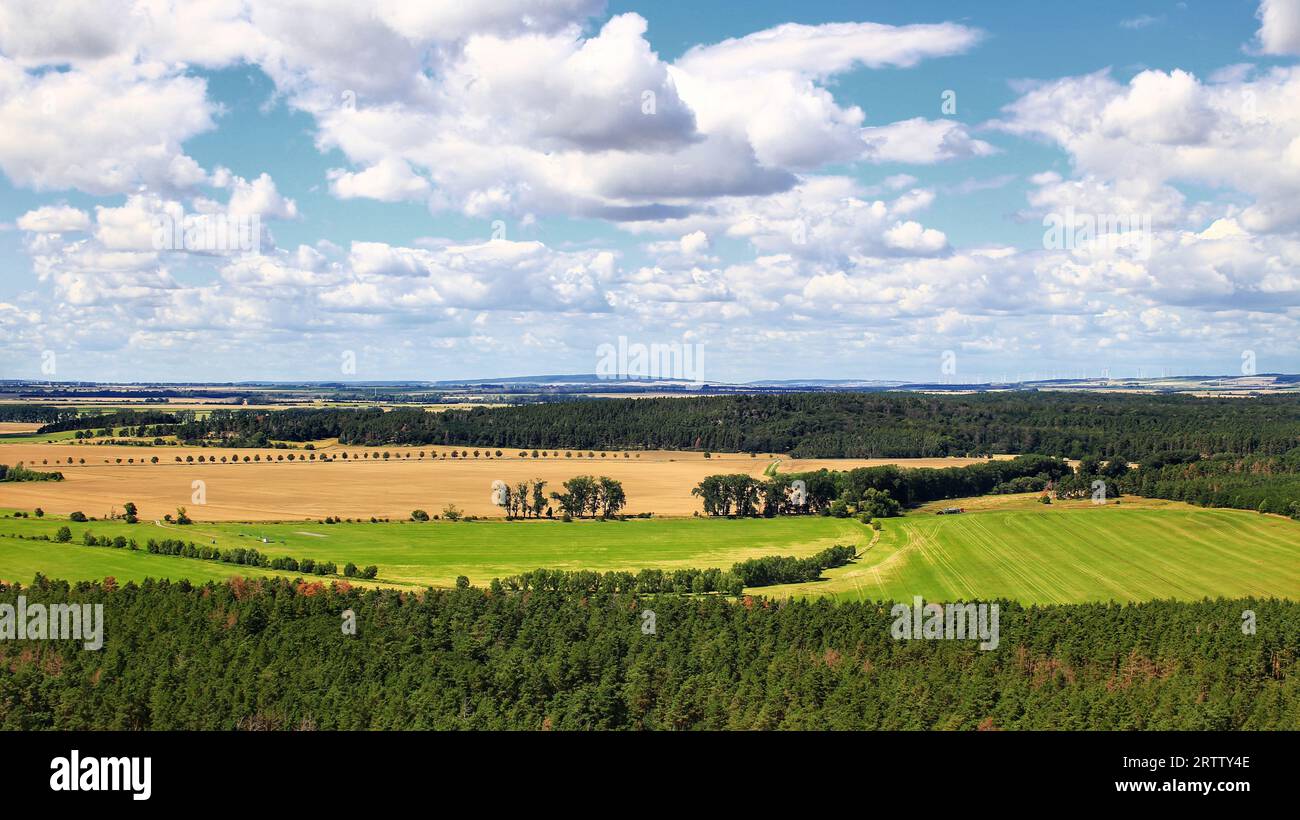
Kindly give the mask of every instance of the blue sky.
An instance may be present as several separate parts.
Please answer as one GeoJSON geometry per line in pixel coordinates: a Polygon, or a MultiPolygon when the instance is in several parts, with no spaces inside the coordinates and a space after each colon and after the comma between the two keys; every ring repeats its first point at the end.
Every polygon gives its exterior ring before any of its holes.
{"type": "Polygon", "coordinates": [[[702,345],[706,379],[829,378],[956,380],[1071,374],[1238,373],[1247,350],[1261,373],[1299,370],[1300,144],[1299,10],[1280,0],[1077,4],[917,2],[501,2],[490,9],[278,0],[175,9],[161,0],[116,0],[106,3],[6,4],[0,24],[0,378],[37,377],[53,351],[59,379],[445,379],[596,370],[596,349],[624,337],[643,344],[702,345]],[[257,224],[262,240],[255,254],[158,246],[152,228],[166,215],[257,224]],[[1061,215],[1075,226],[1134,225],[1052,246],[1044,224],[1061,215]]]}

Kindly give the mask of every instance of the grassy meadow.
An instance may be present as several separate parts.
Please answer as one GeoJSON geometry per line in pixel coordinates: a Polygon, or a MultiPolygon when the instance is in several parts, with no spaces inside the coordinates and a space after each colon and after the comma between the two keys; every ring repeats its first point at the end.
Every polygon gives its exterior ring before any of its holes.
{"type": "Polygon", "coordinates": [[[1300,599],[1300,522],[1243,511],[1198,508],[1178,503],[1130,498],[1118,505],[1096,506],[1086,502],[1058,502],[1046,507],[1024,496],[991,496],[932,505],[885,522],[879,536],[855,520],[820,517],[753,519],[662,518],[616,522],[502,521],[403,523],[199,523],[185,527],[147,522],[131,525],[115,521],[68,522],[64,517],[0,518],[0,579],[27,581],[36,573],[76,580],[113,576],[120,582],[158,576],[202,581],[235,575],[266,576],[284,573],[200,560],[148,554],[143,548],[147,539],[177,538],[227,549],[242,546],[269,554],[380,566],[380,584],[405,587],[450,586],[460,574],[483,586],[491,579],[543,567],[594,571],[720,567],[760,555],[809,555],[833,544],[856,544],[863,553],[859,561],[827,571],[823,581],[753,590],[773,597],[828,595],[847,599],[942,600],[1008,598],[1031,604],[1255,596],[1300,599]],[[136,538],[140,552],[79,545],[86,529],[97,535],[136,538]],[[52,535],[64,524],[72,528],[73,544],[25,540],[14,536],[52,535]],[[964,504],[964,515],[935,516],[934,508],[964,504]]]}
{"type": "Polygon", "coordinates": [[[97,579],[111,574],[120,582],[152,576],[204,580],[237,574],[270,575],[285,573],[144,552],[146,540],[176,538],[226,549],[244,546],[272,556],[280,555],[380,567],[379,581],[395,586],[451,586],[462,573],[476,584],[486,585],[491,579],[543,567],[602,571],[650,568],[727,568],[745,558],[772,554],[805,556],[836,544],[867,544],[871,530],[855,521],[829,518],[718,520],[699,518],[631,520],[620,522],[505,521],[321,524],[310,522],[269,524],[205,523],[183,526],[96,521],[77,523],[49,516],[42,519],[0,518],[0,578],[27,582],[37,570],[60,579],[97,579]],[[99,536],[135,538],[141,551],[80,546],[86,529],[99,536]],[[23,540],[12,536],[54,535],[65,524],[73,531],[73,544],[23,540]]]}
{"type": "Polygon", "coordinates": [[[1284,518],[1237,510],[1200,508],[1173,502],[1128,498],[1117,505],[1096,506],[1086,501],[1041,504],[1021,496],[995,496],[958,502],[943,502],[886,522],[880,538],[860,561],[825,572],[825,581],[765,589],[771,595],[833,595],[840,598],[909,600],[917,594],[929,601],[1004,598],[1039,604],[1116,600],[1121,602],[1160,599],[1197,600],[1204,598],[1252,596],[1300,599],[1300,523],[1284,518]],[[966,514],[943,516],[930,514],[937,507],[966,505],[966,514]]]}

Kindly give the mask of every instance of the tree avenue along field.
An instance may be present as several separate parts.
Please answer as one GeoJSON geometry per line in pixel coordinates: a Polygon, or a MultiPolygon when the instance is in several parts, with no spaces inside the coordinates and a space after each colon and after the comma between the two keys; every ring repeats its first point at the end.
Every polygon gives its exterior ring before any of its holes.
{"type": "Polygon", "coordinates": [[[295,520],[332,516],[405,518],[417,507],[434,513],[450,502],[469,514],[499,517],[502,511],[491,501],[491,482],[545,479],[553,491],[567,479],[584,474],[607,475],[624,482],[629,498],[628,512],[688,516],[702,508],[690,490],[709,473],[742,472],[758,477],[776,461],[782,472],[892,464],[916,466],[960,466],[986,460],[970,458],[896,459],[818,459],[806,460],[738,454],[651,451],[631,452],[559,450],[559,455],[533,458],[531,449],[500,450],[469,447],[342,447],[325,443],[314,451],[151,446],[51,444],[6,444],[0,441],[0,462],[63,472],[66,481],[40,485],[0,484],[0,507],[41,508],[60,515],[78,511],[101,518],[128,500],[137,503],[152,520],[185,505],[194,519],[204,521],[295,520]],[[206,505],[193,504],[193,481],[205,482],[206,505]],[[451,449],[470,456],[450,458],[451,449]]]}

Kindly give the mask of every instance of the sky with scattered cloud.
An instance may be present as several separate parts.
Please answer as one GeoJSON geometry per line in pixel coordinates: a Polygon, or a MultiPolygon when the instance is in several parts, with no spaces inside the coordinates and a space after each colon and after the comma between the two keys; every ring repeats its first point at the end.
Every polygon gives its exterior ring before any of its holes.
{"type": "Polygon", "coordinates": [[[54,352],[58,379],[135,381],[440,379],[595,372],[601,344],[702,344],[708,380],[823,378],[938,380],[1239,373],[1246,350],[1260,372],[1300,372],[1300,2],[1292,0],[1061,4],[936,2],[654,3],[548,0],[411,3],[407,0],[9,0],[0,6],[0,378],[38,378],[54,352]]]}

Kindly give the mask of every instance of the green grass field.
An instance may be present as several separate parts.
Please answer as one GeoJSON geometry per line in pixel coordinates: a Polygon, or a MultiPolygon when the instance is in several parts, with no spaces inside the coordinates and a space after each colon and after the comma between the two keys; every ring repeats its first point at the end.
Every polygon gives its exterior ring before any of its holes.
{"type": "MultiPolygon", "coordinates": [[[[769,520],[654,519],[619,522],[498,521],[320,525],[310,522],[269,524],[198,524],[184,527],[102,522],[71,524],[65,519],[0,518],[0,578],[27,582],[38,570],[51,577],[94,580],[111,574],[120,582],[151,577],[225,578],[247,568],[186,558],[148,554],[142,549],[148,539],[178,538],[201,545],[255,548],[266,554],[334,561],[341,568],[348,560],[360,566],[379,565],[379,580],[388,584],[451,586],[462,573],[477,585],[495,578],[540,568],[636,571],[643,568],[724,567],[756,555],[808,555],[837,543],[867,544],[871,530],[854,521],[826,518],[793,518],[769,520]],[[142,548],[139,552],[79,545],[87,528],[99,536],[134,538],[142,548]],[[55,534],[63,524],[72,528],[73,544],[30,541],[2,536],[55,534]]],[[[254,570],[248,574],[277,574],[254,570]]]]}
{"type": "MultiPolygon", "coordinates": [[[[764,595],[832,595],[843,598],[910,600],[915,594],[933,600],[1009,598],[1031,603],[1253,596],[1300,599],[1300,522],[1243,511],[1203,509],[1171,502],[1126,499],[1123,504],[1100,507],[1081,502],[1040,505],[1022,497],[1001,496],[945,504],[966,504],[966,515],[934,516],[930,507],[884,523],[884,529],[858,562],[828,571],[822,582],[754,590],[764,595]]],[[[113,576],[120,582],[156,577],[224,580],[234,574],[275,575],[272,571],[147,553],[79,545],[83,532],[134,538],[143,546],[148,539],[177,538],[226,548],[253,547],[266,554],[380,566],[379,583],[401,586],[449,586],[463,573],[475,584],[535,568],[618,570],[729,567],[738,560],[759,555],[807,555],[839,542],[865,547],[871,542],[871,530],[855,521],[827,518],[786,518],[767,520],[654,519],[613,522],[496,521],[320,525],[314,523],[204,524],[182,527],[106,522],[73,523],[74,544],[21,540],[12,535],[53,535],[67,520],[0,518],[0,578],[27,582],[37,572],[72,580],[113,576]]]]}
{"type": "Polygon", "coordinates": [[[1047,505],[1013,502],[952,516],[918,513],[886,522],[882,536],[860,561],[827,572],[822,582],[766,589],[768,595],[834,595],[841,598],[910,600],[916,594],[930,601],[1008,598],[1028,603],[1055,603],[1256,596],[1300,599],[1300,522],[1243,511],[1199,508],[1172,502],[1126,499],[1121,505],[1095,506],[1085,501],[1047,505]]]}
{"type": "Polygon", "coordinates": [[[0,444],[43,444],[49,442],[69,441],[75,439],[76,431],[62,431],[45,434],[27,433],[18,433],[0,434],[0,444]]]}
{"type": "Polygon", "coordinates": [[[152,555],[145,552],[83,546],[75,544],[24,541],[11,538],[0,538],[0,580],[29,584],[38,572],[50,578],[70,580],[99,580],[111,576],[121,583],[154,578],[189,579],[196,582],[223,581],[235,575],[266,577],[286,574],[259,569],[167,556],[152,555]]]}

